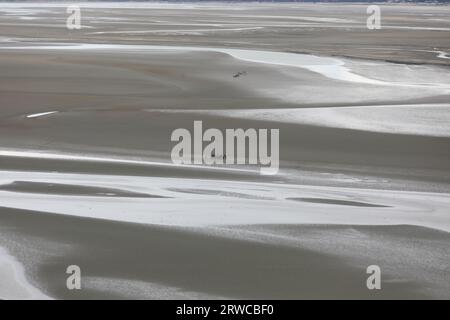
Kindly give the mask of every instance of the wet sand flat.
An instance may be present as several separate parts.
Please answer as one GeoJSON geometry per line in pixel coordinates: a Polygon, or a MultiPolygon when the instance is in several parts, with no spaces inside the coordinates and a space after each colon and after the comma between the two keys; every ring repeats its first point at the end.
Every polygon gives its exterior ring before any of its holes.
{"type": "Polygon", "coordinates": [[[318,5],[297,3],[275,4],[218,4],[212,5],[196,3],[179,4],[141,3],[100,3],[82,4],[84,18],[80,32],[72,32],[65,29],[63,25],[67,17],[65,4],[31,4],[3,4],[1,22],[3,42],[13,42],[21,38],[40,38],[44,41],[63,38],[66,42],[172,44],[179,45],[206,44],[213,46],[253,48],[271,48],[281,51],[289,51],[338,55],[379,60],[386,60],[410,63],[425,63],[448,64],[450,59],[440,58],[439,51],[448,52],[450,44],[446,34],[449,30],[449,10],[447,6],[434,6],[391,4],[382,4],[382,29],[374,31],[366,29],[367,6],[363,4],[322,4],[318,5]],[[36,32],[37,28],[43,32],[36,32]],[[27,19],[21,19],[24,15],[27,19]]]}
{"type": "Polygon", "coordinates": [[[0,185],[0,190],[10,191],[14,192],[46,194],[71,195],[84,196],[90,196],[125,197],[129,198],[140,197],[144,197],[148,198],[155,197],[161,197],[156,195],[135,193],[117,189],[91,187],[87,186],[82,186],[63,184],[48,183],[42,182],[19,181],[15,181],[5,185],[0,185]]]}

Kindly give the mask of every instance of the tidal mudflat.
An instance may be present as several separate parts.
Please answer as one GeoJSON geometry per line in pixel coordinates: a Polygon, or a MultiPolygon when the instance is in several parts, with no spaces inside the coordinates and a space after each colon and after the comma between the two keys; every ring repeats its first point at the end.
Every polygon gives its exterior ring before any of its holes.
{"type": "Polygon", "coordinates": [[[366,29],[366,5],[302,4],[82,3],[82,29],[67,30],[65,4],[0,3],[0,299],[117,299],[316,298],[361,299],[419,298],[450,299],[450,130],[450,6],[382,5],[382,30],[366,29]],[[178,128],[189,128],[200,119],[205,128],[279,129],[279,169],[276,175],[260,175],[258,166],[241,164],[212,166],[175,164],[171,160],[171,133],[178,128]],[[82,290],[66,289],[66,267],[76,263],[82,271],[82,290]],[[367,267],[375,264],[381,268],[382,290],[367,290],[367,267]]]}

